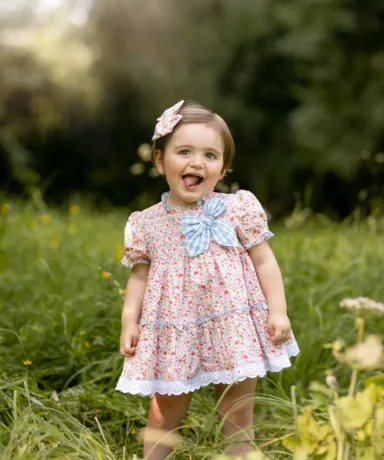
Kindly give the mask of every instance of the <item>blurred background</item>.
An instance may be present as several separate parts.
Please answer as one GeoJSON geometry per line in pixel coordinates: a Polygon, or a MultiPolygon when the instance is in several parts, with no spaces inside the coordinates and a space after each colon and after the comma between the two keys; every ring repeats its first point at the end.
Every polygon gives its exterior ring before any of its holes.
{"type": "Polygon", "coordinates": [[[273,215],[279,217],[290,214],[297,205],[339,220],[357,209],[366,215],[382,211],[384,154],[384,3],[379,0],[273,0],[195,0],[191,2],[176,0],[0,0],[0,190],[3,194],[27,197],[38,188],[47,202],[60,206],[81,196],[95,206],[110,205],[140,208],[156,203],[167,186],[149,162],[150,141],[157,118],[164,109],[183,99],[193,99],[216,110],[228,123],[234,135],[237,151],[233,171],[218,188],[225,193],[244,188],[252,190],[273,215]]]}

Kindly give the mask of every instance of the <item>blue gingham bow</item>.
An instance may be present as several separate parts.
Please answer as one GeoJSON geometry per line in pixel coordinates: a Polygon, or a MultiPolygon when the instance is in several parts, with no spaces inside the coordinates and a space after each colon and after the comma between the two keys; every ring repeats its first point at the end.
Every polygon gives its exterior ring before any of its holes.
{"type": "Polygon", "coordinates": [[[227,206],[227,202],[218,198],[214,198],[204,202],[204,211],[205,215],[201,216],[189,215],[181,215],[181,230],[184,235],[188,253],[190,257],[198,255],[204,252],[209,248],[212,236],[218,244],[225,246],[237,247],[238,243],[236,233],[232,227],[228,222],[218,221],[215,219],[224,212],[227,206]]]}

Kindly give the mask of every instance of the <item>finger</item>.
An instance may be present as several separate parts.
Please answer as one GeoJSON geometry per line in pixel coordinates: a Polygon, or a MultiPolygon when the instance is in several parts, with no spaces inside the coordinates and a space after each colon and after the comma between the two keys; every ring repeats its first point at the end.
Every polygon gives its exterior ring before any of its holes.
{"type": "Polygon", "coordinates": [[[286,330],[285,333],[285,341],[288,341],[290,339],[291,335],[291,330],[290,328],[286,330]]]}
{"type": "Polygon", "coordinates": [[[129,358],[130,357],[135,353],[136,348],[135,346],[131,346],[131,337],[128,337],[126,342],[121,345],[120,350],[120,354],[124,356],[129,358]]]}
{"type": "Polygon", "coordinates": [[[286,332],[285,335],[285,342],[289,340],[291,335],[290,332],[290,330],[286,332]]]}
{"type": "Polygon", "coordinates": [[[129,335],[129,338],[128,336],[123,344],[123,348],[126,353],[129,353],[131,351],[132,345],[131,341],[131,337],[129,335]]]}
{"type": "Polygon", "coordinates": [[[125,351],[123,347],[121,347],[120,350],[120,354],[124,357],[129,358],[130,356],[130,354],[129,353],[125,351]]]}
{"type": "Polygon", "coordinates": [[[274,335],[274,337],[273,337],[276,343],[282,342],[281,341],[281,340],[283,336],[282,331],[280,329],[276,329],[274,335]]]}
{"type": "Polygon", "coordinates": [[[124,352],[124,356],[129,357],[127,358],[131,358],[135,353],[135,348],[131,348],[129,349],[125,349],[124,352]]]}
{"type": "Polygon", "coordinates": [[[274,331],[275,329],[273,325],[268,325],[267,328],[267,332],[271,335],[273,336],[274,335],[274,331]]]}
{"type": "Polygon", "coordinates": [[[134,352],[132,353],[123,351],[119,353],[126,358],[130,359],[131,358],[134,356],[134,352]]]}

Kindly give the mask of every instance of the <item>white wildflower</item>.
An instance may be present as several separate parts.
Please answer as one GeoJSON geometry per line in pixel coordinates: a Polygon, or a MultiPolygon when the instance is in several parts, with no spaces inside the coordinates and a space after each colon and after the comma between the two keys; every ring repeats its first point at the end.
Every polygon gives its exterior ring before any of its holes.
{"type": "Polygon", "coordinates": [[[361,369],[376,369],[380,367],[384,364],[384,353],[383,346],[381,342],[379,337],[374,335],[370,335],[362,342],[347,349],[344,355],[344,361],[352,366],[355,366],[361,369]]]}
{"type": "Polygon", "coordinates": [[[59,401],[59,397],[57,392],[54,389],[51,394],[51,399],[55,401],[56,402],[58,402],[59,401]]]}
{"type": "Polygon", "coordinates": [[[340,307],[347,308],[355,312],[360,313],[358,312],[365,313],[363,312],[379,315],[384,315],[384,304],[368,298],[364,297],[359,297],[357,298],[348,298],[344,299],[339,303],[340,307]]]}
{"type": "Polygon", "coordinates": [[[102,336],[96,336],[93,341],[92,344],[95,346],[103,346],[104,344],[104,340],[102,336]]]}
{"type": "Polygon", "coordinates": [[[328,387],[333,390],[336,391],[338,390],[338,382],[336,378],[333,374],[328,374],[325,380],[328,387]]]}

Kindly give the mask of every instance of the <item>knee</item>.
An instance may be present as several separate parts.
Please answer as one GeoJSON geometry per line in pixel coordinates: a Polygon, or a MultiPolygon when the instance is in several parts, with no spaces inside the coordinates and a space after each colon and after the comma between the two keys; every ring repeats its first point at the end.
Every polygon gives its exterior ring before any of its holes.
{"type": "Polygon", "coordinates": [[[175,423],[179,423],[185,414],[187,406],[183,404],[183,402],[179,398],[167,395],[157,395],[151,399],[150,408],[148,419],[149,423],[153,426],[156,426],[160,428],[165,428],[169,425],[174,425],[175,423]]]}
{"type": "Polygon", "coordinates": [[[171,411],[173,407],[172,400],[168,398],[160,396],[156,396],[151,399],[149,414],[148,417],[150,422],[155,425],[161,427],[165,425],[168,419],[168,416],[171,411]]]}

